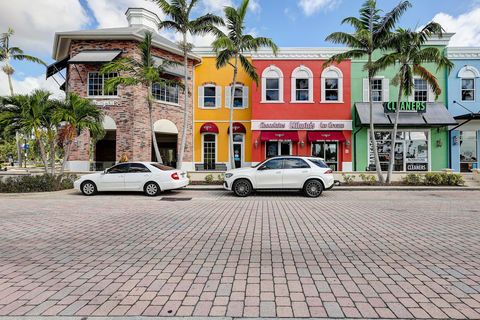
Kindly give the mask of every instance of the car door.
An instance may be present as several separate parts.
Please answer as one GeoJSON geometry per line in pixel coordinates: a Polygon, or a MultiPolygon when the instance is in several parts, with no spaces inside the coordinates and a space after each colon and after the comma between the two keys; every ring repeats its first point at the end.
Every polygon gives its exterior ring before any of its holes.
{"type": "Polygon", "coordinates": [[[308,163],[302,159],[298,158],[288,158],[284,160],[283,181],[283,187],[286,189],[299,189],[303,187],[305,181],[310,174],[312,169],[308,163]]]}
{"type": "Polygon", "coordinates": [[[130,191],[141,190],[146,182],[150,178],[152,174],[150,170],[144,164],[138,163],[131,163],[129,169],[128,173],[125,174],[125,189],[130,191]]]}
{"type": "Polygon", "coordinates": [[[122,163],[112,167],[106,170],[104,174],[102,174],[97,183],[97,187],[99,191],[119,191],[124,190],[125,186],[125,176],[129,168],[129,164],[122,163]]]}
{"type": "Polygon", "coordinates": [[[267,161],[263,164],[258,167],[255,173],[255,180],[257,189],[280,189],[284,186],[282,185],[283,163],[283,159],[272,159],[267,161]]]}

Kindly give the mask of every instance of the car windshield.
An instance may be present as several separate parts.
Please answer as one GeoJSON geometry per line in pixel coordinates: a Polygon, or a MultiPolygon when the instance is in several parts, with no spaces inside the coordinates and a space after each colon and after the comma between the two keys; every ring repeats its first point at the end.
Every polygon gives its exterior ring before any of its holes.
{"type": "Polygon", "coordinates": [[[321,168],[329,168],[329,167],[323,160],[319,159],[313,159],[311,158],[308,160],[317,166],[321,168]]]}
{"type": "Polygon", "coordinates": [[[158,169],[162,170],[163,171],[167,171],[174,170],[174,168],[158,163],[151,163],[151,165],[158,169]]]}

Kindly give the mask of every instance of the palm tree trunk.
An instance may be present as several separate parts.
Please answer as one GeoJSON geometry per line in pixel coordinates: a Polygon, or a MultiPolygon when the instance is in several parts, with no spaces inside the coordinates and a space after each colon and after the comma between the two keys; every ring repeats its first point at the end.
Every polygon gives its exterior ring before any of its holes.
{"type": "Polygon", "coordinates": [[[153,107],[151,97],[150,98],[152,88],[152,84],[149,84],[148,87],[147,100],[149,113],[150,127],[151,127],[152,141],[154,148],[155,155],[157,162],[163,164],[163,163],[158,146],[156,135],[154,130],[153,113],[153,107]]]}
{"type": "Polygon", "coordinates": [[[12,80],[12,75],[9,73],[7,73],[8,82],[9,84],[9,88],[11,96],[15,95],[14,94],[14,92],[12,80]]]}
{"type": "Polygon", "coordinates": [[[179,154],[177,161],[177,168],[180,169],[182,168],[184,153],[186,145],[187,132],[188,120],[188,88],[189,90],[188,81],[188,59],[187,44],[186,33],[183,34],[184,64],[184,69],[185,73],[184,82],[185,87],[184,92],[184,108],[182,138],[180,147],[179,154]]]}
{"type": "Polygon", "coordinates": [[[16,145],[17,149],[18,165],[21,169],[23,161],[23,157],[22,150],[20,133],[17,130],[15,133],[16,145]]]}
{"type": "Polygon", "coordinates": [[[62,163],[61,172],[60,170],[60,175],[63,175],[65,170],[66,164],[68,160],[71,150],[71,145],[73,142],[73,140],[69,140],[66,145],[63,162],[62,163]]]}
{"type": "Polygon", "coordinates": [[[51,174],[54,175],[55,175],[55,140],[54,138],[50,138],[49,142],[50,148],[50,158],[51,174]]]}
{"type": "MultiPolygon", "coordinates": [[[[368,75],[369,89],[369,108],[370,114],[369,112],[370,120],[369,118],[370,124],[370,140],[372,144],[375,164],[378,180],[382,185],[384,183],[384,179],[380,163],[377,146],[377,143],[375,139],[375,135],[373,119],[373,108],[372,89],[372,85],[371,85],[373,78],[372,74],[369,71],[368,75]]],[[[371,56],[369,56],[369,66],[371,63],[371,56]]]]}
{"type": "Polygon", "coordinates": [[[40,155],[44,166],[45,173],[48,174],[48,162],[46,153],[45,148],[41,140],[41,136],[37,129],[36,131],[35,129],[35,139],[40,151],[40,155]]]}
{"type": "Polygon", "coordinates": [[[233,140],[234,142],[233,131],[233,126],[234,104],[234,98],[237,79],[238,67],[238,54],[236,54],[235,57],[234,71],[233,80],[233,84],[231,88],[230,106],[229,127],[229,139],[230,161],[231,169],[235,169],[234,151],[233,140]]]}
{"type": "Polygon", "coordinates": [[[400,105],[402,96],[403,86],[403,75],[400,80],[398,97],[397,100],[397,108],[396,106],[394,125],[391,139],[392,143],[390,153],[389,165],[386,183],[390,185],[392,176],[395,160],[395,152],[396,138],[398,129],[398,125],[400,110],[400,105]]]}

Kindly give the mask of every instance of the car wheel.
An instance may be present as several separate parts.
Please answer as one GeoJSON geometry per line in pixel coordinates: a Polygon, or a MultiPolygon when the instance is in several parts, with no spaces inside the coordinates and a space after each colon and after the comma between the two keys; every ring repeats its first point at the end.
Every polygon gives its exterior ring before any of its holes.
{"type": "Polygon", "coordinates": [[[97,189],[95,184],[91,181],[86,181],[81,184],[81,189],[82,193],[86,196],[91,196],[97,193],[97,189]]]}
{"type": "Polygon", "coordinates": [[[240,179],[240,180],[235,181],[232,188],[235,195],[239,197],[245,197],[249,196],[252,192],[253,188],[251,184],[248,180],[244,179],[240,179]]]}
{"type": "Polygon", "coordinates": [[[322,194],[323,190],[323,185],[320,181],[316,180],[308,180],[305,184],[303,190],[304,194],[308,197],[312,198],[316,198],[320,196],[322,194]]]}
{"type": "Polygon", "coordinates": [[[144,187],[144,191],[145,195],[152,197],[157,196],[160,192],[160,188],[157,183],[153,182],[148,182],[144,187]]]}

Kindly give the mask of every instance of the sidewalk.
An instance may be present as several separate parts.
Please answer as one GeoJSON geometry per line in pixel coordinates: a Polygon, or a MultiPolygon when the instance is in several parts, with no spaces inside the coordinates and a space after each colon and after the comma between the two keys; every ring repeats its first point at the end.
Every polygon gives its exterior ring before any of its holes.
{"type": "MultiPolygon", "coordinates": [[[[480,191],[480,187],[476,186],[459,186],[457,187],[447,186],[387,186],[334,186],[330,191],[480,191]]],[[[204,191],[215,191],[226,190],[220,185],[190,185],[181,190],[204,191]]]]}

